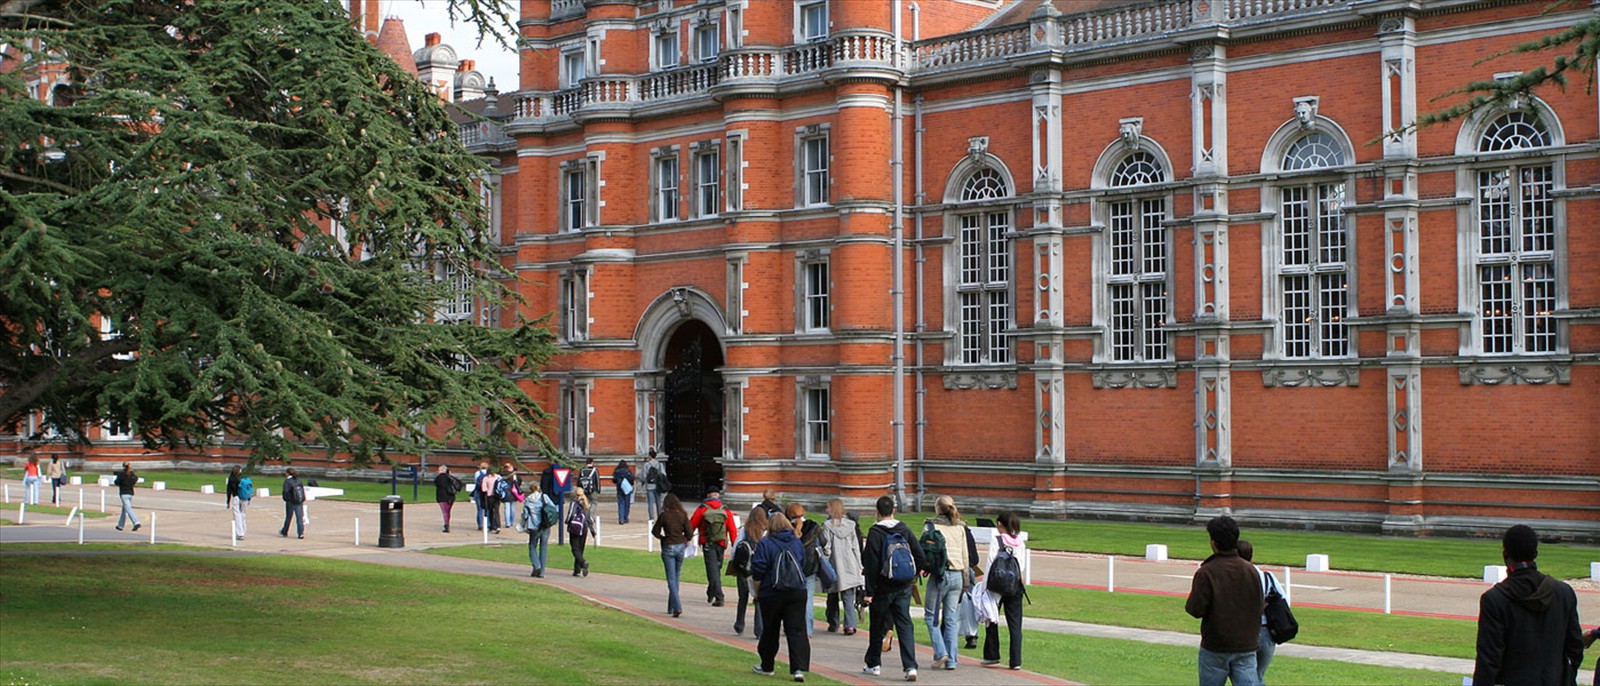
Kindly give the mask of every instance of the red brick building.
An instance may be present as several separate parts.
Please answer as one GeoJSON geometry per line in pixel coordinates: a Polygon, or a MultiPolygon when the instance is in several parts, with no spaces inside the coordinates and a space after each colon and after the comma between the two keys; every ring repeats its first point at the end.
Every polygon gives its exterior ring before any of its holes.
{"type": "Polygon", "coordinates": [[[565,353],[535,392],[559,414],[558,443],[570,453],[613,463],[659,445],[690,489],[721,474],[738,501],[770,485],[796,499],[842,495],[857,506],[901,484],[914,503],[935,492],[1042,515],[1193,520],[1228,510],[1255,522],[1407,532],[1486,530],[1508,519],[1546,519],[1545,529],[1600,536],[1600,165],[1596,96],[1577,86],[1417,132],[1405,126],[1452,87],[1549,62],[1549,54],[1478,59],[1593,16],[1587,6],[1547,13],[1545,2],[1276,0],[1031,2],[843,0],[523,2],[522,89],[497,96],[494,122],[468,125],[467,143],[493,159],[506,266],[524,278],[529,315],[552,312],[565,353]]]}

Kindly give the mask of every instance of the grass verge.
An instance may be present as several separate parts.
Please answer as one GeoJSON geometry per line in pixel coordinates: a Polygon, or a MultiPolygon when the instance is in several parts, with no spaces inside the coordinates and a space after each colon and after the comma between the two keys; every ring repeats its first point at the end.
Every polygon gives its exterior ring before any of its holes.
{"type": "MultiPolygon", "coordinates": [[[[154,482],[164,481],[168,490],[197,491],[204,485],[213,486],[220,501],[227,481],[227,473],[218,471],[204,472],[157,470],[135,470],[144,480],[140,490],[151,489],[154,482]]],[[[322,479],[316,479],[319,486],[343,489],[346,494],[325,499],[342,501],[375,503],[391,494],[391,485],[387,482],[322,479]]],[[[430,477],[422,482],[417,489],[417,497],[413,499],[410,481],[404,482],[394,490],[408,502],[435,502],[435,493],[430,477]]],[[[252,479],[256,489],[269,488],[272,499],[279,496],[283,478],[279,475],[252,474],[252,479]]],[[[85,488],[94,488],[98,474],[74,473],[83,477],[85,488]]],[[[457,501],[466,501],[465,494],[460,494],[457,501]]],[[[64,486],[63,490],[79,488],[74,486],[64,486]]]]}
{"type": "MultiPolygon", "coordinates": [[[[71,513],[73,507],[62,507],[46,505],[34,505],[27,508],[27,513],[59,515],[65,516],[71,513]]],[[[20,503],[0,503],[0,511],[20,512],[20,503]]],[[[89,518],[102,518],[112,516],[108,514],[90,510],[86,510],[83,514],[89,518]]]]}

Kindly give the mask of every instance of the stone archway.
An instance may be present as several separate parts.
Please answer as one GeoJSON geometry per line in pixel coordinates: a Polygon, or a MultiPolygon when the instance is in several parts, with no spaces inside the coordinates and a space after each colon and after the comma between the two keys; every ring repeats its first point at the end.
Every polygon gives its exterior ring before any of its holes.
{"type": "Polygon", "coordinates": [[[723,416],[724,405],[722,376],[718,370],[724,363],[717,335],[701,321],[690,319],[676,328],[665,343],[662,365],[666,372],[662,385],[662,401],[660,418],[661,450],[667,455],[675,493],[686,499],[701,499],[709,490],[720,490],[723,472],[719,459],[722,455],[724,425],[723,416]]]}

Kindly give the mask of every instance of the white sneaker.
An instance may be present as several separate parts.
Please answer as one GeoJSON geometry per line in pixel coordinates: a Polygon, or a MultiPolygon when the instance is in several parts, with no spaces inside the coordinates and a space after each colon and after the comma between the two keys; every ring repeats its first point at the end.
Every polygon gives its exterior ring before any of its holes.
{"type": "Polygon", "coordinates": [[[792,678],[794,682],[801,683],[805,682],[805,676],[804,672],[797,671],[792,673],[792,678]]]}
{"type": "Polygon", "coordinates": [[[861,670],[863,674],[872,675],[876,676],[881,674],[881,668],[877,666],[864,666],[861,670]]]}
{"type": "Polygon", "coordinates": [[[909,669],[904,671],[904,680],[909,682],[913,682],[917,680],[918,673],[916,669],[909,669]]]}

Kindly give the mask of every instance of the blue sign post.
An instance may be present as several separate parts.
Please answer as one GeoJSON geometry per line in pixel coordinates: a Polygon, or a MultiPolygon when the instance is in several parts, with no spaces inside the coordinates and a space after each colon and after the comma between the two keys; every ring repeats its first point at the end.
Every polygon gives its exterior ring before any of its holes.
{"type": "MultiPolygon", "coordinates": [[[[554,466],[552,470],[551,496],[559,512],[565,512],[564,507],[565,496],[573,488],[572,471],[569,467],[554,466]]],[[[558,522],[558,545],[565,544],[565,527],[558,522]]]]}

